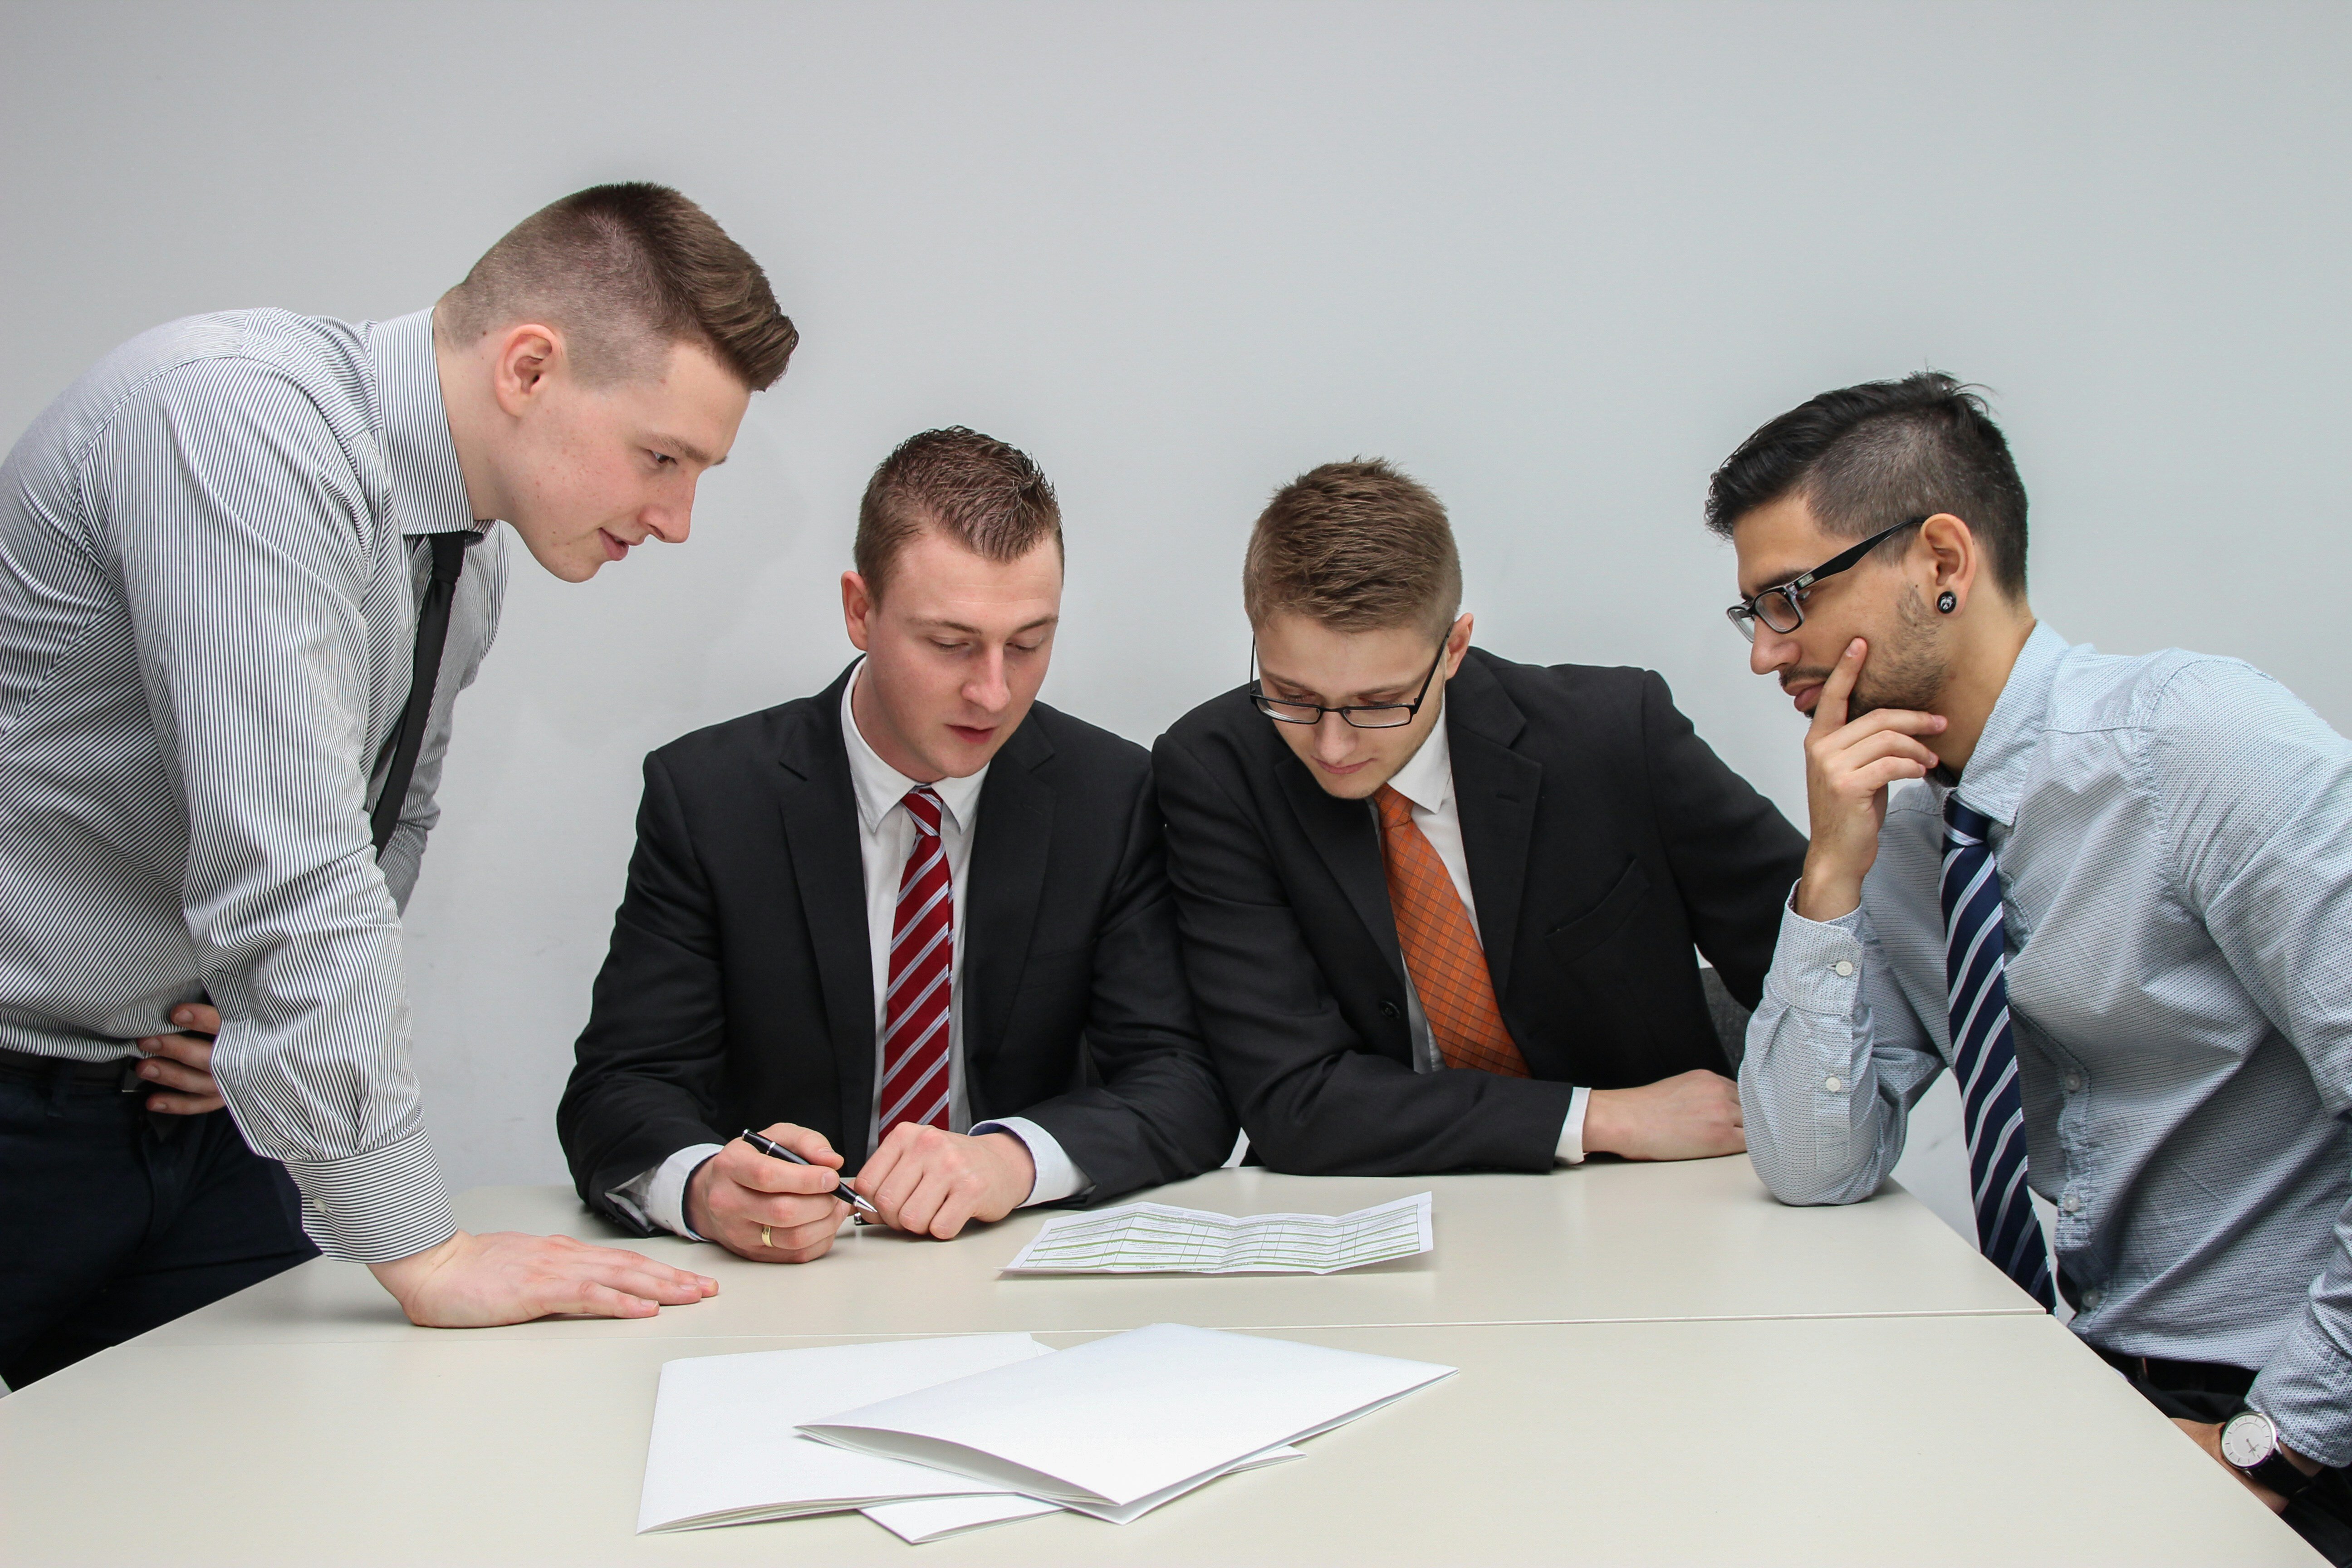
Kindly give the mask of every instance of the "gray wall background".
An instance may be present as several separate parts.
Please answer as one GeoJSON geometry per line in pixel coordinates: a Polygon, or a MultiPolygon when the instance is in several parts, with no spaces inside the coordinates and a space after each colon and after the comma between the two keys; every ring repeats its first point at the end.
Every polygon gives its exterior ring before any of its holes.
{"type": "MultiPolygon", "coordinates": [[[[2282,678],[2341,730],[2352,721],[2343,647],[2347,211],[2352,10],[2339,4],[749,5],[421,3],[0,7],[0,268],[11,306],[0,370],[1,440],[114,342],[174,315],[247,304],[380,318],[425,305],[515,219],[580,184],[644,176],[685,188],[764,261],[805,340],[788,378],[756,404],[683,549],[646,551],[579,588],[519,566],[499,647],[462,707],[444,819],[410,915],[418,1046],[436,1139],[458,1184],[560,1178],[551,1116],[623,881],[642,752],[685,730],[816,689],[847,658],[835,591],[865,473],[903,435],[961,421],[1025,446],[1057,481],[1068,513],[1070,589],[1048,699],[1143,742],[1244,669],[1236,571],[1247,524],[1270,488],[1313,462],[1372,452],[1403,462],[1452,506],[1484,644],[1511,658],[1653,666],[1719,751],[1802,821],[1798,724],[1722,621],[1732,563],[1696,521],[1706,474],[1759,422],[1820,388],[1935,364],[1991,386],[2034,497],[2033,604],[2066,636],[2125,652],[2178,644],[2245,657],[2282,678]]],[[[1948,1090],[1902,1173],[1965,1226],[1948,1090]]]]}

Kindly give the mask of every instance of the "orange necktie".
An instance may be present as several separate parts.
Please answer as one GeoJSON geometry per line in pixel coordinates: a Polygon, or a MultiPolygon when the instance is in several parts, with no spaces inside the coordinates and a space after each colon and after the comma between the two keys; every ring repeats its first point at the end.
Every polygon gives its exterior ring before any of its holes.
{"type": "Polygon", "coordinates": [[[1501,1018],[1486,959],[1466,910],[1439,855],[1412,817],[1412,804],[1391,786],[1383,785],[1373,797],[1380,816],[1386,878],[1402,955],[1441,1058],[1448,1068],[1481,1069],[1504,1076],[1528,1078],[1530,1071],[1501,1018]]]}

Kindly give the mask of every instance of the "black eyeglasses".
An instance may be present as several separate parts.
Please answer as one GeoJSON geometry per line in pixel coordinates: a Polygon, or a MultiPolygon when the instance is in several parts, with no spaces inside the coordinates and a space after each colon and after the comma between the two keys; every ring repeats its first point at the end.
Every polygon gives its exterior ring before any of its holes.
{"type": "Polygon", "coordinates": [[[1769,629],[1784,635],[1797,630],[1804,622],[1802,605],[1807,591],[1821,580],[1846,571],[1863,560],[1877,545],[1898,531],[1925,523],[1928,516],[1919,516],[1896,524],[1870,536],[1810,571],[1782,584],[1764,589],[1757,595],[1727,608],[1724,614],[1748,641],[1755,640],[1755,623],[1760,619],[1769,629]]]}
{"type": "Polygon", "coordinates": [[[1256,675],[1254,638],[1251,652],[1251,698],[1257,709],[1278,722],[1312,726],[1319,723],[1324,713],[1336,713],[1349,726],[1363,729],[1396,728],[1410,724],[1423,704],[1437,669],[1444,660],[1447,646],[1443,642],[1416,697],[1409,703],[1379,704],[1333,707],[1274,700],[1265,695],[1256,675]]]}

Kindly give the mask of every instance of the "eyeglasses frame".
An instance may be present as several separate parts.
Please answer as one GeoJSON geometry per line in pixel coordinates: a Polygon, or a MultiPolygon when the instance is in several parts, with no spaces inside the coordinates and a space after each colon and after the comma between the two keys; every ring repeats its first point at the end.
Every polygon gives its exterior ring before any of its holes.
{"type": "Polygon", "coordinates": [[[1861,541],[1811,570],[1783,583],[1772,585],[1725,610],[1726,616],[1745,639],[1753,643],[1755,623],[1761,618],[1767,627],[1782,636],[1792,634],[1805,623],[1801,595],[1823,579],[1843,573],[1861,562],[1881,542],[1906,529],[1921,526],[1935,513],[1907,519],[1861,541]],[[1761,616],[1760,604],[1776,595],[1786,600],[1796,621],[1788,628],[1778,627],[1761,616]]]}
{"type": "Polygon", "coordinates": [[[1453,635],[1450,627],[1415,698],[1410,703],[1368,704],[1331,707],[1302,702],[1279,701],[1280,707],[1316,709],[1313,720],[1281,717],[1271,710],[1278,702],[1265,694],[1256,667],[1255,637],[1251,643],[1249,681],[1253,704],[1272,721],[1303,727],[1318,726],[1325,715],[1337,713],[1349,727],[1373,731],[1410,727],[1425,700],[1438,668],[1444,664],[1453,635]],[[1399,724],[1367,725],[1358,724],[1350,715],[1356,712],[1392,711],[1402,708],[1407,717],[1399,724]]]}

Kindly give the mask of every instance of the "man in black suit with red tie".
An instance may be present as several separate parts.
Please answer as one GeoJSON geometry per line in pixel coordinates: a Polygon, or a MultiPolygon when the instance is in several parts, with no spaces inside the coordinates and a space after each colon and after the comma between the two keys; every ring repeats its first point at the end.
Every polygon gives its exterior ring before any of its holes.
{"type": "Polygon", "coordinates": [[[1693,947],[1706,956],[1737,1002],[1756,1005],[1804,839],[1697,737],[1655,674],[1637,669],[1517,665],[1471,647],[1454,536],[1436,497],[1383,462],[1360,460],[1318,468],[1278,492],[1255,525],[1244,569],[1244,601],[1256,640],[1257,679],[1194,710],[1157,743],[1154,762],[1188,969],[1211,1047],[1258,1158],[1276,1170],[1382,1175],[1474,1168],[1542,1171],[1601,1152],[1645,1160],[1706,1157],[1743,1150],[1739,1103],[1693,947]]]}
{"type": "Polygon", "coordinates": [[[847,1212],[834,1188],[849,1176],[887,1225],[943,1239],[1028,1204],[1098,1200],[1215,1166],[1234,1145],[1235,1124],[1197,1030],[1180,961],[1145,752],[1034,700],[1047,669],[1063,584],[1060,516],[1050,485],[1024,454],[966,429],[914,437],[877,468],[862,504],[853,570],[842,578],[847,631],[865,657],[823,693],[690,734],[649,757],[636,853],[558,1126],[583,1199],[627,1226],[715,1241],[753,1260],[801,1262],[824,1255],[847,1212]],[[758,1127],[813,1163],[796,1166],[729,1140],[733,1130],[758,1127]]]}

